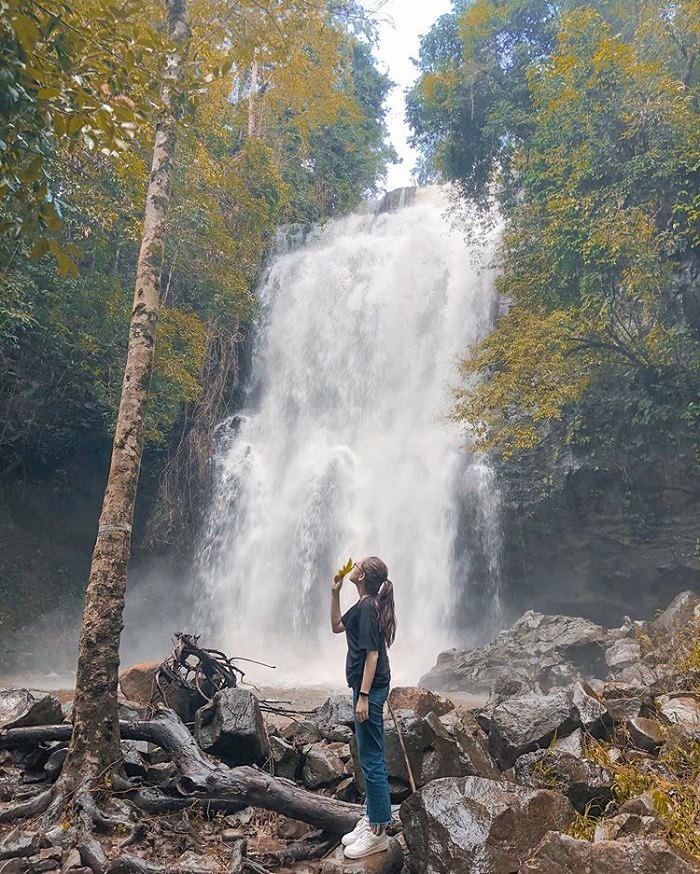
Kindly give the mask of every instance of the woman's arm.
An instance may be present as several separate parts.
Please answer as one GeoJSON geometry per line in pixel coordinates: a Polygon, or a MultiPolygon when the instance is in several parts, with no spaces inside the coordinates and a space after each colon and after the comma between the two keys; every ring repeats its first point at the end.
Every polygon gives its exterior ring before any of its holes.
{"type": "Polygon", "coordinates": [[[373,683],[376,671],[379,655],[378,650],[367,650],[366,655],[362,680],[356,708],[356,717],[359,722],[365,721],[369,715],[369,702],[368,695],[373,683]]]}
{"type": "Polygon", "coordinates": [[[343,577],[336,575],[331,586],[331,602],[330,615],[332,631],[335,633],[341,633],[345,631],[345,627],[342,621],[342,616],[340,602],[340,591],[342,587],[343,577]]]}

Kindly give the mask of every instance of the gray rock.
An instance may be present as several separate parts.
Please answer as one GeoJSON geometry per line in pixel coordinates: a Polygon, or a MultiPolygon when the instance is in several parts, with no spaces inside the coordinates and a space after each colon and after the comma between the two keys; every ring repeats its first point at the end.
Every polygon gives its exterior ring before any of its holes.
{"type": "Polygon", "coordinates": [[[41,844],[41,839],[39,833],[26,831],[20,827],[17,827],[4,837],[0,845],[0,860],[8,859],[12,857],[25,856],[31,856],[38,852],[41,844]]]}
{"type": "Polygon", "coordinates": [[[580,727],[580,717],[569,690],[559,689],[548,693],[534,692],[506,700],[485,715],[488,721],[490,751],[503,770],[510,768],[519,756],[536,749],[548,747],[554,738],[566,736],[580,727]]]}
{"type": "Polygon", "coordinates": [[[303,767],[303,781],[308,788],[313,789],[333,784],[338,782],[347,775],[345,764],[336,753],[321,746],[312,746],[306,756],[303,767]]]}
{"type": "Polygon", "coordinates": [[[531,856],[519,869],[519,874],[583,874],[588,871],[597,874],[694,874],[700,870],[700,865],[691,857],[661,841],[628,840],[593,844],[554,832],[549,832],[531,856]]]}
{"type": "Polygon", "coordinates": [[[402,805],[400,813],[409,854],[408,867],[409,874],[455,874],[461,872],[472,874],[513,874],[536,846],[549,828],[567,828],[575,815],[568,801],[562,795],[546,790],[534,790],[512,784],[499,783],[476,777],[442,779],[432,782],[415,793],[402,805]]]}
{"type": "Polygon", "coordinates": [[[690,691],[682,691],[661,696],[656,699],[657,710],[669,722],[675,724],[683,724],[691,728],[700,728],[700,694],[690,691]]]}
{"type": "Polygon", "coordinates": [[[627,721],[626,725],[626,729],[634,745],[638,748],[647,752],[654,753],[658,751],[664,742],[664,735],[661,727],[657,721],[643,717],[638,717],[627,721]]]}
{"type": "Polygon", "coordinates": [[[269,739],[271,753],[274,765],[274,775],[292,780],[296,777],[300,761],[300,755],[296,747],[283,738],[272,735],[269,739]]]}
{"type": "Polygon", "coordinates": [[[199,709],[196,714],[195,725],[195,735],[200,746],[207,752],[221,759],[230,766],[246,764],[263,764],[271,754],[263,719],[257,699],[250,691],[237,688],[229,688],[216,693],[211,703],[199,709]]]}
{"type": "Polygon", "coordinates": [[[612,720],[604,704],[589,685],[583,682],[577,682],[572,686],[571,693],[572,701],[578,713],[581,726],[590,735],[597,737],[605,733],[612,724],[612,720]]]}
{"type": "Polygon", "coordinates": [[[50,725],[62,723],[64,718],[61,705],[56,697],[46,692],[23,689],[14,690],[0,690],[0,729],[7,729],[28,726],[50,725]]]}
{"type": "Polygon", "coordinates": [[[667,632],[672,632],[692,621],[700,618],[700,597],[693,592],[687,590],[678,594],[653,624],[653,628],[667,632]]]}
{"type": "Polygon", "coordinates": [[[601,819],[596,824],[594,835],[594,843],[624,839],[632,836],[640,838],[658,838],[664,835],[665,829],[658,817],[627,812],[621,812],[615,816],[601,819]]]}
{"type": "Polygon", "coordinates": [[[463,711],[455,710],[440,718],[440,721],[447,731],[456,741],[459,746],[463,763],[463,776],[478,776],[498,781],[502,779],[501,772],[488,750],[488,740],[484,735],[475,719],[465,721],[463,711]]]}
{"type": "Polygon", "coordinates": [[[14,858],[0,863],[0,874],[28,874],[31,870],[31,865],[26,859],[14,858]]]}
{"type": "Polygon", "coordinates": [[[582,813],[589,811],[594,815],[601,815],[612,798],[613,778],[610,772],[595,763],[552,749],[547,749],[525,754],[516,760],[514,768],[517,782],[535,789],[550,789],[560,792],[568,798],[576,810],[582,813]]]}
{"type": "Polygon", "coordinates": [[[434,668],[420,680],[420,685],[437,692],[461,691],[473,693],[487,691],[498,680],[504,677],[529,683],[535,683],[545,688],[575,680],[580,677],[606,674],[605,652],[621,632],[608,630],[585,619],[563,616],[550,616],[528,611],[510,629],[503,631],[489,645],[473,650],[452,650],[441,653],[434,668]]]}
{"type": "Polygon", "coordinates": [[[612,720],[616,723],[623,723],[636,718],[642,713],[642,699],[635,697],[621,698],[605,699],[605,705],[612,720]]]}
{"type": "Polygon", "coordinates": [[[337,695],[329,698],[308,717],[307,721],[317,729],[321,738],[331,741],[338,741],[349,742],[354,728],[354,715],[351,695],[337,695]]]}
{"type": "Polygon", "coordinates": [[[565,737],[561,738],[556,738],[553,745],[554,749],[560,752],[569,754],[578,758],[584,758],[586,751],[585,736],[580,728],[565,737]]]}
{"type": "Polygon", "coordinates": [[[612,671],[618,671],[636,664],[640,663],[642,659],[641,646],[637,640],[630,638],[624,638],[613,643],[605,652],[605,662],[612,671]]]}
{"type": "Polygon", "coordinates": [[[337,848],[332,854],[323,861],[319,870],[319,874],[400,874],[404,865],[404,854],[400,842],[393,838],[389,838],[389,849],[385,853],[380,853],[355,861],[345,858],[342,847],[337,848]]]}

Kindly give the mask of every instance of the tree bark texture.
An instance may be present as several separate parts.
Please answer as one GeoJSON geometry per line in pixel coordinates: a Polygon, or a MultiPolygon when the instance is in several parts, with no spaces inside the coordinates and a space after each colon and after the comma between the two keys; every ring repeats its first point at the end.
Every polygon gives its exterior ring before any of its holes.
{"type": "Polygon", "coordinates": [[[172,47],[168,56],[162,92],[162,113],[157,123],[130,326],[128,349],[110,467],[86,593],[80,639],[74,715],[74,729],[63,775],[75,778],[86,773],[100,774],[120,758],[117,701],[119,651],[134,507],[144,443],[149,386],[154,356],[166,222],[174,171],[177,123],[175,103],[182,78],[185,53],[190,34],[186,19],[186,0],[165,0],[169,35],[172,47]]]}

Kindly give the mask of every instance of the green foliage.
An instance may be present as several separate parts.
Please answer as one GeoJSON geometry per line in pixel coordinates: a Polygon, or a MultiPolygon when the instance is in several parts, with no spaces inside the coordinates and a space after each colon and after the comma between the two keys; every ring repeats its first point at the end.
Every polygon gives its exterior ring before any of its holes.
{"type": "MultiPolygon", "coordinates": [[[[23,0],[1,0],[0,43],[3,65],[0,74],[0,259],[3,290],[0,307],[0,469],[59,464],[62,456],[109,442],[119,400],[144,203],[167,50],[160,19],[161,7],[128,2],[70,0],[49,6],[23,0]]],[[[191,0],[192,39],[183,92],[175,97],[183,115],[179,126],[176,176],[168,220],[159,325],[147,431],[157,465],[174,467],[187,430],[204,407],[206,427],[211,429],[222,415],[236,379],[238,329],[257,315],[253,287],[277,226],[285,220],[319,220],[353,206],[375,184],[391,154],[384,141],[383,102],[390,83],[376,69],[366,36],[368,22],[354,2],[311,5],[303,0],[274,0],[264,12],[258,3],[191,0]],[[253,65],[258,76],[257,94],[251,84],[253,65]]],[[[196,437],[207,453],[206,433],[196,437]]]]}
{"type": "Polygon", "coordinates": [[[438,21],[422,48],[420,80],[410,98],[410,117],[425,160],[482,205],[496,195],[506,222],[500,261],[500,289],[510,308],[491,335],[463,362],[464,387],[458,391],[454,417],[469,424],[480,446],[508,455],[549,443],[555,453],[567,445],[583,453],[631,450],[654,441],[683,443],[697,438],[697,398],[700,393],[700,316],[697,287],[700,259],[698,209],[700,170],[700,9],[695,2],[582,2],[540,3],[536,0],[479,0],[438,21]]]}

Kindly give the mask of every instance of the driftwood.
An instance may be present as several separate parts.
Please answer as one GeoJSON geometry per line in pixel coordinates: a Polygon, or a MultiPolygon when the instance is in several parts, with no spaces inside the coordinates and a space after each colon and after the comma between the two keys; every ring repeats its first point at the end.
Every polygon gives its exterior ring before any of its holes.
{"type": "MultiPolygon", "coordinates": [[[[170,754],[179,771],[177,788],[181,796],[192,801],[216,804],[231,802],[242,807],[251,805],[279,812],[287,816],[336,834],[350,831],[360,818],[362,811],[360,806],[314,794],[283,778],[276,778],[251,766],[230,768],[210,760],[202,751],[186,727],[173,711],[163,708],[149,721],[131,720],[120,721],[120,734],[123,739],[147,741],[156,744],[170,754]]],[[[52,740],[64,740],[71,736],[71,725],[11,729],[0,735],[0,748],[14,747],[52,740]]],[[[29,802],[0,811],[0,822],[40,812],[46,792],[29,802]]],[[[130,799],[137,807],[141,801],[151,812],[157,805],[155,790],[147,791],[132,784],[133,792],[130,799]]]]}

